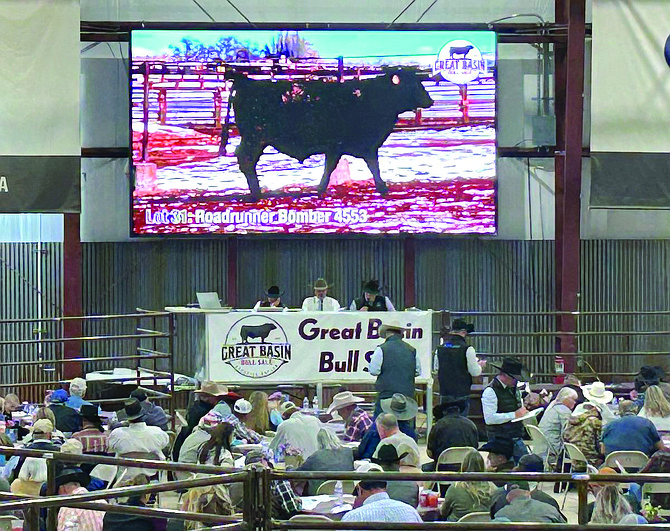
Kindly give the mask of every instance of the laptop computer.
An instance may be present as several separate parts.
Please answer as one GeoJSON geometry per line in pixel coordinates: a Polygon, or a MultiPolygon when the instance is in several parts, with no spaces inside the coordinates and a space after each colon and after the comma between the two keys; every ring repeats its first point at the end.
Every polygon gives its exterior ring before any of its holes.
{"type": "Polygon", "coordinates": [[[222,306],[217,292],[197,292],[196,294],[200,309],[218,309],[222,308],[222,306]]]}

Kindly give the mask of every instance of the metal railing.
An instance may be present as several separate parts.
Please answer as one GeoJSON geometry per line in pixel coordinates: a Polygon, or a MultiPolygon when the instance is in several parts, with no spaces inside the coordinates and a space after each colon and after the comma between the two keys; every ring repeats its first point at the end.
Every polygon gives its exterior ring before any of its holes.
{"type": "MultiPolygon", "coordinates": [[[[137,309],[136,313],[115,315],[81,316],[0,320],[0,330],[7,326],[30,323],[40,326],[44,323],[59,325],[51,332],[59,337],[42,337],[41,332],[36,339],[0,339],[0,352],[11,346],[34,346],[35,350],[27,350],[23,357],[32,359],[9,360],[5,357],[0,363],[0,389],[24,389],[23,398],[38,403],[43,402],[44,392],[48,387],[67,384],[70,380],[63,377],[63,367],[68,364],[86,365],[86,373],[108,362],[116,362],[122,366],[129,363],[136,372],[135,376],[113,378],[113,383],[136,382],[138,386],[152,384],[157,387],[160,380],[167,379],[169,392],[163,393],[144,387],[148,395],[161,400],[168,400],[174,430],[174,355],[175,315],[169,312],[158,312],[137,309]],[[84,348],[89,344],[108,342],[111,346],[120,342],[125,345],[129,341],[136,342],[130,354],[123,351],[113,356],[87,356],[65,357],[63,345],[74,342],[84,348]],[[103,328],[113,321],[126,320],[134,322],[134,332],[121,334],[97,334],[69,337],[63,327],[65,323],[76,322],[99,325],[103,328]],[[53,353],[49,359],[42,356],[44,346],[54,347],[49,349],[53,353]],[[167,360],[167,370],[160,370],[158,364],[160,360],[167,360]],[[57,378],[44,379],[53,372],[57,378]],[[150,327],[143,325],[148,319],[151,323],[150,327]],[[6,370],[11,373],[8,378],[6,370]],[[161,348],[159,341],[164,343],[161,348]],[[21,374],[16,367],[20,367],[21,374]]],[[[119,400],[102,399],[89,401],[99,403],[119,400]]]]}
{"type": "MultiPolygon", "coordinates": [[[[34,523],[39,509],[59,507],[74,507],[99,511],[125,513],[157,518],[172,518],[201,522],[213,526],[209,529],[256,531],[269,531],[273,529],[305,529],[420,530],[437,529],[482,530],[486,529],[539,531],[549,529],[556,531],[609,531],[612,524],[589,524],[587,497],[590,483],[670,483],[670,474],[628,474],[622,475],[575,473],[533,473],[511,472],[507,473],[417,472],[316,472],[282,471],[259,467],[239,470],[207,465],[198,465],[138,459],[127,459],[88,455],[76,455],[36,450],[28,450],[0,447],[0,454],[43,458],[47,460],[48,477],[46,497],[30,498],[0,493],[0,512],[24,511],[30,525],[34,523]],[[464,522],[391,523],[387,522],[305,522],[273,519],[271,482],[284,480],[293,481],[316,480],[362,480],[432,482],[478,481],[575,483],[577,488],[578,524],[563,524],[491,522],[482,523],[464,522]],[[208,475],[187,480],[118,488],[73,495],[55,496],[55,473],[57,461],[72,463],[92,463],[198,473],[208,475]],[[188,512],[175,509],[142,507],[100,503],[104,500],[162,492],[176,491],[193,487],[219,484],[228,485],[237,482],[243,482],[243,507],[241,515],[217,515],[188,512]]],[[[51,510],[46,531],[54,531],[56,511],[51,510]]],[[[640,526],[616,525],[617,530],[626,531],[638,530],[640,526]]],[[[670,524],[656,525],[645,525],[643,529],[670,529],[670,524]]]]}

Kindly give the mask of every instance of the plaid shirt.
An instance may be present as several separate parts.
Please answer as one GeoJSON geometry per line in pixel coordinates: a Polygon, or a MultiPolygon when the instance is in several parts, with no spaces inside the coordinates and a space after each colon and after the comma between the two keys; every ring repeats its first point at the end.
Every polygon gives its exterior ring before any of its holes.
{"type": "Polygon", "coordinates": [[[96,428],[92,427],[80,431],[73,434],[72,438],[79,440],[82,444],[84,454],[93,453],[99,454],[104,453],[108,453],[108,434],[101,432],[96,428]]]}
{"type": "MultiPolygon", "coordinates": [[[[643,469],[639,471],[640,474],[657,473],[670,473],[670,451],[659,450],[654,453],[643,469]]],[[[662,493],[660,494],[652,494],[651,499],[652,505],[655,507],[660,505],[663,509],[670,509],[670,494],[662,493]]]]}
{"type": "Polygon", "coordinates": [[[357,406],[356,406],[347,420],[345,432],[342,439],[347,442],[357,442],[361,440],[365,432],[372,426],[373,422],[369,414],[357,406]]]}
{"type": "Polygon", "coordinates": [[[278,480],[271,483],[272,504],[273,516],[282,519],[288,519],[302,511],[302,504],[300,499],[293,490],[289,481],[283,480],[278,480]]]}
{"type": "Polygon", "coordinates": [[[261,442],[261,438],[259,434],[254,431],[249,429],[234,415],[230,414],[223,417],[223,422],[231,424],[234,428],[234,438],[240,441],[245,441],[249,444],[257,444],[261,442]]]}
{"type": "MultiPolygon", "coordinates": [[[[77,526],[76,529],[82,531],[102,531],[105,512],[82,509],[77,508],[63,507],[58,511],[57,530],[64,530],[67,523],[72,522],[77,526]]],[[[88,490],[80,486],[71,493],[74,494],[83,494],[88,493],[88,490]]],[[[105,500],[100,500],[105,504],[105,500]]]]}

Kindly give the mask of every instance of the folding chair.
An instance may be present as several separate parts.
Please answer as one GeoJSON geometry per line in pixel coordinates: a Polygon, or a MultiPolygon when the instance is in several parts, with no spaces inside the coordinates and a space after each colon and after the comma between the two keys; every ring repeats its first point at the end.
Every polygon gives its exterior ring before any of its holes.
{"type": "Polygon", "coordinates": [[[491,520],[490,512],[473,512],[468,514],[467,514],[460,518],[457,522],[490,522],[491,520]]]}
{"type": "MultiPolygon", "coordinates": [[[[460,467],[466,455],[472,451],[473,447],[452,447],[444,450],[439,456],[436,465],[436,471],[440,471],[440,465],[457,465],[458,472],[460,471],[460,467]]],[[[441,493],[443,488],[454,482],[449,481],[441,481],[436,483],[440,489],[441,493]]],[[[428,482],[423,486],[430,491],[435,485],[435,482],[428,482]]]]}
{"type": "Polygon", "coordinates": [[[329,522],[333,523],[331,519],[324,515],[314,515],[298,514],[300,515],[295,515],[289,519],[289,522],[306,523],[306,522],[317,523],[329,522]]]}
{"type": "Polygon", "coordinates": [[[618,471],[618,465],[620,465],[627,471],[630,469],[634,469],[636,473],[645,466],[649,460],[649,457],[641,451],[616,451],[609,454],[605,459],[604,466],[610,467],[618,471]]]}
{"type": "MultiPolygon", "coordinates": [[[[322,483],[317,490],[316,495],[333,495],[337,480],[329,480],[322,483]]],[[[342,480],[343,492],[345,494],[349,494],[353,493],[354,487],[354,481],[350,480],[342,480]]]]}
{"type": "MultiPolygon", "coordinates": [[[[563,463],[570,465],[568,473],[572,473],[574,465],[581,463],[583,463],[588,473],[596,474],[598,471],[594,466],[590,465],[583,453],[578,447],[571,443],[564,442],[564,456],[563,463]],[[568,459],[564,458],[567,453],[568,459]]],[[[565,493],[561,507],[561,511],[564,508],[566,501],[569,489],[566,485],[565,493]]]]}
{"type": "Polygon", "coordinates": [[[531,439],[530,443],[526,443],[532,453],[540,456],[544,455],[544,467],[546,471],[548,468],[548,461],[550,453],[559,457],[559,451],[550,443],[546,437],[538,427],[533,425],[528,424],[524,426],[531,439]]]}

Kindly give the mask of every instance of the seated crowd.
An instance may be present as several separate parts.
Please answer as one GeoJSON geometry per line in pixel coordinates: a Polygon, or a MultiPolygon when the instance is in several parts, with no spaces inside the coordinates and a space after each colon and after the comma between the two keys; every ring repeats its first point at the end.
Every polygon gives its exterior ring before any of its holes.
{"type": "MultiPolygon", "coordinates": [[[[48,395],[44,404],[27,417],[16,395],[7,395],[1,405],[6,426],[21,436],[15,443],[25,448],[81,454],[165,460],[230,468],[293,468],[300,471],[418,472],[443,471],[472,472],[532,472],[581,470],[622,476],[619,483],[590,484],[594,501],[588,506],[590,522],[605,524],[646,522],[645,516],[655,517],[654,507],[670,508],[670,494],[657,494],[645,505],[641,497],[642,486],[625,482],[626,466],[617,461],[615,452],[639,452],[646,456],[641,473],[670,472],[670,453],[661,436],[670,426],[670,405],[660,381],[643,386],[615,407],[613,394],[600,382],[582,386],[573,376],[555,393],[528,391],[524,401],[505,412],[498,407],[509,388],[518,394],[517,383],[524,379],[525,370],[517,360],[505,359],[494,382],[481,397],[488,440],[482,441],[477,427],[468,417],[462,400],[444,400],[432,410],[435,422],[427,436],[426,458],[421,456],[416,423],[419,407],[414,399],[399,392],[377,401],[374,415],[352,391],[340,390],[324,412],[299,407],[280,392],[255,391],[246,398],[215,382],[203,382],[176,438],[170,438],[168,417],[162,409],[151,402],[143,389],[134,390],[122,409],[105,423],[97,406],[85,401],[86,381],[73,379],[68,392],[59,388],[48,395]],[[523,434],[523,421],[530,419],[543,438],[543,445],[523,434]],[[458,460],[442,460],[451,450],[460,452],[458,460]],[[529,410],[542,408],[540,416],[529,415],[529,410]]],[[[490,481],[460,481],[432,486],[442,498],[433,518],[455,522],[473,513],[484,513],[494,521],[554,523],[568,522],[555,497],[528,481],[501,481],[494,478],[490,481]]],[[[352,491],[335,494],[353,494],[352,507],[341,517],[344,522],[421,522],[426,512],[420,502],[424,481],[382,481],[372,478],[354,483],[352,491]]],[[[77,494],[122,485],[141,485],[157,480],[156,470],[58,462],[55,484],[59,495],[77,494]]],[[[62,507],[58,512],[58,531],[74,528],[86,531],[129,529],[173,529],[173,522],[141,516],[62,507]]],[[[44,458],[3,457],[0,489],[24,496],[46,496],[47,465],[44,458]]],[[[180,510],[226,515],[242,511],[243,493],[239,484],[189,488],[179,499],[180,510]]],[[[284,520],[304,512],[301,497],[330,493],[324,480],[312,479],[305,482],[273,481],[270,487],[273,516],[284,520]]],[[[151,501],[147,495],[118,502],[143,507],[151,501]]],[[[188,472],[178,472],[173,479],[184,480],[199,476],[188,472]]],[[[3,447],[15,445],[6,434],[0,434],[3,447]]],[[[186,523],[184,529],[198,528],[196,523],[186,523]]],[[[41,526],[45,526],[45,514],[41,514],[41,526]]]]}

